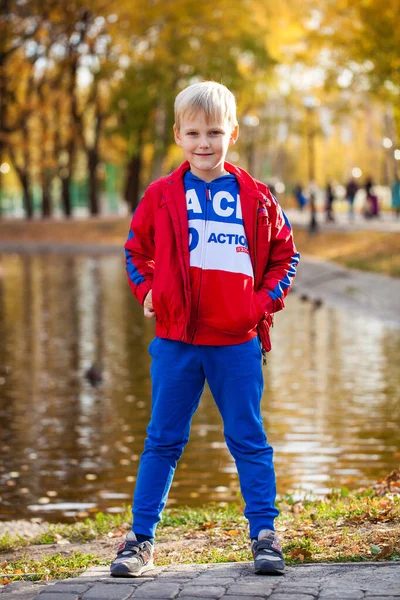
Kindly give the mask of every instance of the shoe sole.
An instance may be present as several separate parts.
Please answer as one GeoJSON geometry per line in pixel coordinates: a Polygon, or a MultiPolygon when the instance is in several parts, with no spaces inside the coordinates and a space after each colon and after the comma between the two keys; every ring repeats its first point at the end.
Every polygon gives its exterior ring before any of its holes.
{"type": "Polygon", "coordinates": [[[281,569],[276,568],[272,565],[266,565],[256,569],[255,570],[255,574],[266,575],[278,575],[276,576],[284,575],[285,570],[285,566],[281,569]]]}
{"type": "Polygon", "coordinates": [[[130,571],[128,566],[122,563],[116,565],[110,572],[111,576],[116,577],[139,577],[144,573],[155,568],[152,560],[144,566],[142,568],[135,572],[130,571]]]}

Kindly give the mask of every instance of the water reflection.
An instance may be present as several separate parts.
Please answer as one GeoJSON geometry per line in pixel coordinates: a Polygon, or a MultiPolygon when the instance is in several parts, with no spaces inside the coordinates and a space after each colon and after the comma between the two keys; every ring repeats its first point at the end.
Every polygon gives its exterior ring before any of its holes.
{"type": "MultiPolygon", "coordinates": [[[[153,336],[153,323],[142,318],[142,310],[130,294],[121,257],[19,256],[0,256],[4,274],[0,284],[0,473],[1,519],[36,516],[64,520],[99,509],[115,512],[130,501],[150,410],[150,389],[148,345],[153,336]],[[84,375],[92,364],[104,365],[102,385],[93,388],[84,375]]],[[[263,409],[268,436],[275,450],[279,492],[304,490],[319,494],[340,483],[355,487],[372,481],[399,465],[398,433],[400,424],[399,391],[400,332],[389,329],[378,321],[322,307],[317,309],[292,295],[283,316],[278,315],[273,333],[274,348],[266,370],[263,409]]],[[[208,501],[233,501],[239,489],[234,464],[224,444],[219,415],[207,390],[193,422],[191,439],[180,462],[170,497],[170,504],[201,504],[208,501]]]]}

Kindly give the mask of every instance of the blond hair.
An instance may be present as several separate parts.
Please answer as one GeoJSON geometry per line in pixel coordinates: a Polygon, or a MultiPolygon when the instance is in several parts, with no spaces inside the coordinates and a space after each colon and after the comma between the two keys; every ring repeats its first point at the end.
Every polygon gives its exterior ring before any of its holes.
{"type": "Polygon", "coordinates": [[[176,97],[174,106],[175,126],[179,131],[182,117],[186,114],[193,114],[199,111],[204,111],[207,121],[222,121],[227,120],[233,129],[237,124],[236,111],[236,101],[234,95],[228,88],[221,84],[213,81],[205,81],[191,85],[180,92],[176,97]]]}

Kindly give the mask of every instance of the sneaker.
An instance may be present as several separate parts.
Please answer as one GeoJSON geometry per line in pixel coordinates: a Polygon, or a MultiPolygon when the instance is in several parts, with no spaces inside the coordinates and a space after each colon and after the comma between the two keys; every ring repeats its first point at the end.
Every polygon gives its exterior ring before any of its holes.
{"type": "Polygon", "coordinates": [[[112,563],[110,568],[111,576],[120,577],[136,577],[141,575],[148,570],[154,569],[153,558],[153,545],[147,541],[140,543],[138,542],[134,533],[132,532],[127,534],[125,541],[118,547],[117,556],[112,563]]]}
{"type": "Polygon", "coordinates": [[[252,545],[252,552],[254,560],[255,573],[264,574],[283,574],[285,569],[284,558],[277,534],[273,531],[265,529],[260,531],[257,540],[253,540],[252,545]]]}

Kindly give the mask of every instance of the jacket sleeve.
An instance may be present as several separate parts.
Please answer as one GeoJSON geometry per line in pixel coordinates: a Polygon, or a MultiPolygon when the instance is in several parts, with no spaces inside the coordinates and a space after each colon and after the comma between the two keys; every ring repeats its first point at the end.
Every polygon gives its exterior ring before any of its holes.
{"type": "Polygon", "coordinates": [[[148,189],[134,213],[131,221],[129,234],[125,246],[125,260],[126,268],[129,284],[133,293],[142,305],[147,294],[152,288],[152,284],[155,264],[154,261],[155,252],[154,235],[154,214],[151,199],[151,194],[148,189]]]}
{"type": "MultiPolygon", "coordinates": [[[[300,257],[294,244],[292,228],[285,214],[277,201],[269,191],[267,196],[271,204],[268,208],[271,224],[271,235],[269,257],[263,275],[261,286],[257,292],[257,296],[266,312],[270,314],[277,312],[284,308],[284,299],[287,295],[293,282],[300,257]]],[[[262,236],[262,227],[260,227],[258,233],[262,236]]]]}

